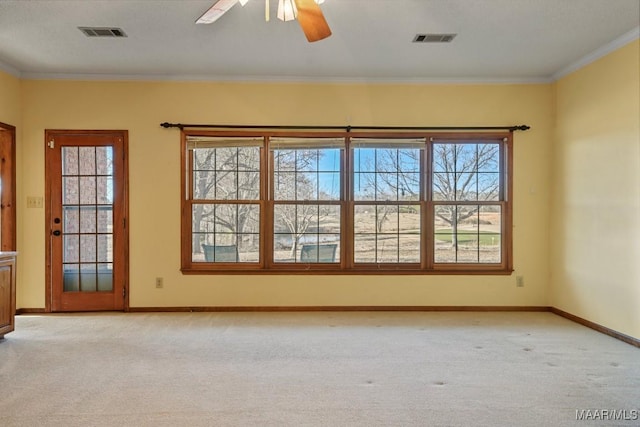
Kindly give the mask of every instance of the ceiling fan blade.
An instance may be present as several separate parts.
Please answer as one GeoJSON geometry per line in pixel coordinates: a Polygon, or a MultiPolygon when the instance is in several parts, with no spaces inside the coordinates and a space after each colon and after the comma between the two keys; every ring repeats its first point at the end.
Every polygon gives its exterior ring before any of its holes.
{"type": "Polygon", "coordinates": [[[227,12],[230,8],[234,6],[239,0],[218,0],[201,16],[196,20],[196,24],[210,24],[214,22],[227,12]]]}
{"type": "Polygon", "coordinates": [[[297,19],[308,41],[313,42],[321,40],[328,37],[332,34],[330,29],[318,4],[313,0],[295,0],[295,2],[298,14],[297,19]]]}

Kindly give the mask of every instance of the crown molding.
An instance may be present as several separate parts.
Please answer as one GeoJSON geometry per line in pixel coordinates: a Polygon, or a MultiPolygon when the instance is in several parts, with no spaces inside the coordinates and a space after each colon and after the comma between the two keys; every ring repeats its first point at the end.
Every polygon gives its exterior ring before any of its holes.
{"type": "Polygon", "coordinates": [[[0,71],[3,71],[13,76],[18,78],[22,78],[23,77],[21,72],[16,68],[5,63],[1,61],[0,62],[0,71]]]}
{"type": "Polygon", "coordinates": [[[563,68],[552,75],[550,81],[556,81],[590,64],[612,52],[637,39],[640,37],[640,25],[632,30],[626,33],[609,43],[588,54],[577,61],[563,68]]]}
{"type": "Polygon", "coordinates": [[[84,81],[123,81],[150,82],[154,81],[161,82],[171,81],[176,82],[217,82],[270,83],[307,83],[330,84],[364,84],[368,85],[377,84],[385,85],[392,84],[437,84],[460,85],[491,84],[501,85],[524,84],[543,84],[552,82],[548,77],[515,77],[499,78],[477,77],[435,77],[423,78],[417,77],[405,78],[339,77],[278,76],[251,76],[205,75],[169,75],[147,74],[112,74],[44,73],[23,72],[20,77],[26,80],[61,80],[84,81]]]}

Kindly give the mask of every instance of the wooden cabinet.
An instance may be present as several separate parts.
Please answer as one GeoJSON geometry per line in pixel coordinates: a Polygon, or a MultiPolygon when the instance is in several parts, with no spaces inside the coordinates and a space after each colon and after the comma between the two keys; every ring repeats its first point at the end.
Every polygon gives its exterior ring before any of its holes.
{"type": "Polygon", "coordinates": [[[16,256],[15,252],[0,252],[0,339],[4,338],[4,335],[14,330],[15,321],[16,301],[15,271],[16,265],[16,256]]]}

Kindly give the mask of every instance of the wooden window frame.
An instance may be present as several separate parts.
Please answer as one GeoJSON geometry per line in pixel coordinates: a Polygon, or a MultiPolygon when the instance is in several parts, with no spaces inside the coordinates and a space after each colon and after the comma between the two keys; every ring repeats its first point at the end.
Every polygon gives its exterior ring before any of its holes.
{"type": "Polygon", "coordinates": [[[513,272],[513,235],[512,230],[513,200],[513,132],[318,132],[230,130],[224,131],[183,130],[181,134],[181,268],[182,274],[302,274],[379,275],[383,274],[400,275],[458,274],[469,275],[507,275],[513,272]],[[260,150],[260,201],[245,202],[260,204],[260,262],[218,263],[192,261],[192,206],[191,191],[192,161],[187,148],[187,136],[263,138],[264,143],[260,150]],[[340,176],[340,200],[329,203],[341,206],[340,261],[336,263],[290,263],[273,261],[273,213],[274,209],[273,182],[273,156],[270,149],[270,138],[345,138],[345,148],[341,153],[340,176]],[[351,138],[425,138],[425,147],[421,155],[420,201],[408,203],[419,205],[421,213],[421,257],[419,263],[354,263],[354,213],[353,166],[351,138]],[[501,200],[491,202],[501,206],[502,213],[501,232],[501,262],[493,264],[473,263],[434,263],[434,211],[436,203],[432,200],[432,149],[434,141],[474,141],[485,140],[500,143],[500,184],[503,189],[501,200]]]}

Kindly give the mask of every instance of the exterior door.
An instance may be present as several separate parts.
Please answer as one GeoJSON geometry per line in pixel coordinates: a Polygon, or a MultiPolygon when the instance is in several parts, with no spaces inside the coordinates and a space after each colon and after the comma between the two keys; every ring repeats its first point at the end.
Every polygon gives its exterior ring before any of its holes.
{"type": "Polygon", "coordinates": [[[127,131],[62,131],[48,130],[45,135],[47,198],[46,202],[47,240],[47,298],[50,304],[47,308],[53,312],[115,310],[128,309],[127,296],[128,266],[127,194],[127,131]]]}

